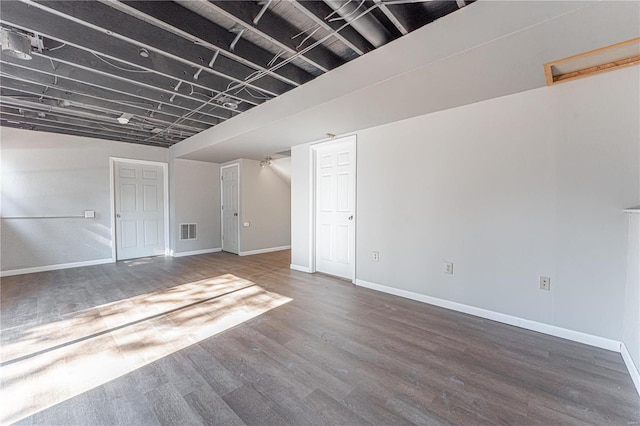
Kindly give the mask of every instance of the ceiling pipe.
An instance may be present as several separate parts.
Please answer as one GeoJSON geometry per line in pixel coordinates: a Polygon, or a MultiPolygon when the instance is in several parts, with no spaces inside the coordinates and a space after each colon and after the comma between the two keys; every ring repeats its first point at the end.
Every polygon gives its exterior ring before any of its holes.
{"type": "Polygon", "coordinates": [[[361,14],[366,9],[364,4],[359,10],[355,11],[361,3],[361,0],[352,0],[347,3],[342,0],[325,0],[325,3],[331,7],[337,14],[345,19],[357,31],[368,41],[377,48],[392,40],[391,36],[385,27],[370,13],[361,17],[357,20],[352,22],[352,20],[361,14]]]}

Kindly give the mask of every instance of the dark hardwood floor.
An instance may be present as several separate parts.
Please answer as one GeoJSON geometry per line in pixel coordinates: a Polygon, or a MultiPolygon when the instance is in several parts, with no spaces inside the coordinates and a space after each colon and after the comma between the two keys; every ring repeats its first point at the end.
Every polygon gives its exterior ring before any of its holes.
{"type": "Polygon", "coordinates": [[[319,274],[310,275],[289,270],[289,251],[244,257],[221,253],[180,258],[157,258],[3,278],[1,289],[2,367],[3,419],[21,424],[82,425],[212,424],[219,425],[352,425],[369,424],[554,425],[558,424],[635,425],[640,420],[640,399],[619,354],[353,286],[347,282],[319,274]],[[8,408],[6,401],[17,394],[19,398],[8,408]]]}

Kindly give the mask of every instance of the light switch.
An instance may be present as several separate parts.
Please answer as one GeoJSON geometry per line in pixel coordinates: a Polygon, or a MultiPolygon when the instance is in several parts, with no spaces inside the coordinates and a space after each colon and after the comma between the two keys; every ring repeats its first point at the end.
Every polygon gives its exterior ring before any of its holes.
{"type": "Polygon", "coordinates": [[[243,225],[243,227],[248,227],[250,226],[250,222],[244,222],[243,225]]]}
{"type": "Polygon", "coordinates": [[[85,210],[84,213],[84,217],[87,218],[95,218],[95,211],[93,210],[85,210]]]}

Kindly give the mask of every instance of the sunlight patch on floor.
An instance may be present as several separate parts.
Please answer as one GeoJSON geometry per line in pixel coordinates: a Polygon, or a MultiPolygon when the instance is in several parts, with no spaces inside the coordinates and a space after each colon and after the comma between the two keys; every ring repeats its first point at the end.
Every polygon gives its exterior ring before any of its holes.
{"type": "Polygon", "coordinates": [[[0,423],[5,424],[17,421],[108,382],[143,366],[291,301],[291,299],[265,290],[252,282],[228,274],[213,278],[185,284],[66,315],[61,320],[34,326],[18,327],[3,331],[0,355],[2,366],[0,370],[2,411],[0,415],[0,423]]]}

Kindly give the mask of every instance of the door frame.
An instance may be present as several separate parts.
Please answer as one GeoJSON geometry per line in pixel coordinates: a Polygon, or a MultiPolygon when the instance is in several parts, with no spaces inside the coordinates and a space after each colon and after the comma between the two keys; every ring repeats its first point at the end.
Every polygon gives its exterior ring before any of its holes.
{"type": "Polygon", "coordinates": [[[316,228],[317,173],[317,156],[318,148],[324,147],[330,145],[351,141],[353,147],[354,161],[353,159],[354,181],[354,186],[353,215],[354,237],[350,248],[353,254],[353,260],[351,268],[351,280],[354,285],[356,281],[357,237],[357,221],[358,217],[357,212],[357,135],[353,134],[339,137],[326,141],[316,143],[310,146],[311,150],[311,197],[310,246],[310,273],[316,273],[316,253],[317,245],[316,228]]]}
{"type": "Polygon", "coordinates": [[[221,210],[220,214],[221,236],[221,248],[224,252],[224,241],[223,237],[224,227],[224,212],[223,208],[224,204],[224,196],[222,178],[223,169],[231,167],[237,167],[238,171],[238,183],[237,187],[238,199],[238,220],[237,231],[238,251],[237,255],[240,255],[241,251],[241,241],[240,228],[242,213],[241,186],[241,162],[236,161],[220,166],[220,198],[221,210]]]}
{"type": "Polygon", "coordinates": [[[170,255],[170,232],[169,209],[169,186],[168,163],[145,160],[133,159],[117,157],[109,157],[110,183],[110,205],[111,227],[112,255],[112,261],[117,262],[117,239],[115,203],[115,182],[116,174],[115,172],[116,162],[126,162],[134,164],[144,164],[148,165],[161,166],[163,171],[163,188],[164,196],[163,205],[164,225],[163,229],[164,235],[164,246],[165,256],[170,255]]]}

